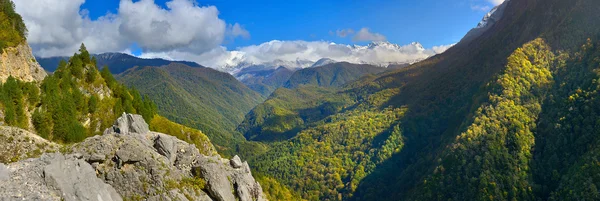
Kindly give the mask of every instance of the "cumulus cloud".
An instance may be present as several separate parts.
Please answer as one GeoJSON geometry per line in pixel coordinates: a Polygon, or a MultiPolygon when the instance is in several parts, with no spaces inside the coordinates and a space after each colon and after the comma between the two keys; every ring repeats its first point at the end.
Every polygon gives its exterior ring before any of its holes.
{"type": "Polygon", "coordinates": [[[142,0],[138,1],[126,0],[121,0],[116,14],[110,13],[95,20],[91,20],[87,15],[88,11],[79,9],[86,0],[15,0],[16,9],[22,16],[29,30],[28,41],[33,48],[36,55],[44,57],[69,55],[76,51],[80,43],[84,42],[90,52],[97,53],[112,51],[122,52],[134,43],[145,52],[164,52],[176,50],[182,52],[198,54],[202,54],[220,46],[228,32],[233,37],[250,37],[249,32],[240,25],[236,23],[228,27],[224,21],[218,17],[219,11],[215,6],[200,6],[192,0],[173,0],[166,2],[166,9],[155,4],[154,0],[142,0]]]}
{"type": "Polygon", "coordinates": [[[336,31],[336,35],[339,37],[345,38],[347,36],[355,33],[356,32],[352,29],[341,29],[343,30],[338,30],[336,31]]]}
{"type": "Polygon", "coordinates": [[[265,65],[273,67],[277,67],[281,65],[289,67],[309,67],[316,61],[323,58],[328,58],[338,61],[344,61],[354,63],[364,63],[381,65],[385,66],[394,63],[410,63],[424,59],[447,50],[451,45],[436,46],[430,49],[425,49],[418,43],[414,43],[406,45],[397,45],[386,42],[373,43],[367,46],[347,45],[334,43],[323,41],[282,41],[274,40],[257,45],[253,45],[239,48],[233,51],[229,51],[223,47],[217,48],[202,54],[196,55],[178,51],[172,51],[160,53],[147,53],[142,55],[142,57],[152,58],[181,59],[195,61],[205,66],[231,72],[237,68],[252,65],[265,65]]]}
{"type": "Polygon", "coordinates": [[[239,24],[237,23],[233,24],[235,25],[228,25],[228,33],[233,37],[241,37],[245,39],[249,39],[250,37],[250,33],[239,24]]]}
{"type": "Polygon", "coordinates": [[[353,38],[352,40],[355,42],[366,41],[386,41],[386,37],[384,35],[377,33],[373,33],[367,28],[363,28],[359,30],[353,38]]]}
{"type": "MultiPolygon", "coordinates": [[[[142,49],[142,57],[194,61],[206,66],[224,70],[232,66],[240,66],[240,64],[256,64],[275,63],[297,67],[305,67],[322,58],[328,58],[338,61],[379,64],[414,62],[444,51],[450,46],[441,46],[425,49],[418,43],[400,46],[384,42],[375,43],[369,46],[342,45],[324,41],[272,41],[257,45],[242,47],[232,51],[222,46],[225,38],[249,38],[250,34],[243,26],[237,23],[228,24],[220,18],[218,9],[213,6],[200,6],[193,0],[171,0],[166,3],[166,8],[160,7],[152,0],[121,0],[116,13],[109,13],[97,19],[91,19],[88,15],[88,11],[80,9],[85,0],[15,0],[17,11],[22,15],[29,30],[28,41],[33,48],[36,55],[43,57],[70,55],[77,51],[81,42],[85,43],[91,53],[116,52],[131,52],[130,47],[134,44],[142,49]]],[[[352,41],[386,41],[386,37],[378,33],[373,33],[367,28],[363,28],[358,31],[345,29],[330,32],[331,36],[352,37],[352,41]]]]}
{"type": "Polygon", "coordinates": [[[433,46],[432,48],[433,52],[437,53],[435,54],[440,54],[444,52],[454,46],[456,43],[455,44],[445,45],[437,46],[433,46]]]}

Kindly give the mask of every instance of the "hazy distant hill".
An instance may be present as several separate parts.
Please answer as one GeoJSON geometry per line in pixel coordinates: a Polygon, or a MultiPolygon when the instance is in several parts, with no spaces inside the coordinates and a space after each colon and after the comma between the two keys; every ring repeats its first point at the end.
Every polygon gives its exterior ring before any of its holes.
{"type": "Polygon", "coordinates": [[[247,86],[252,89],[258,92],[264,96],[268,96],[276,89],[280,87],[287,82],[294,72],[294,71],[284,67],[280,67],[275,69],[265,69],[261,67],[249,67],[243,69],[239,72],[234,75],[247,86]]]}
{"type": "MultiPolygon", "coordinates": [[[[130,55],[122,53],[105,53],[92,56],[96,57],[97,63],[100,68],[104,66],[109,66],[110,71],[116,75],[136,66],[162,66],[167,65],[171,63],[179,63],[184,64],[188,66],[195,67],[203,67],[195,62],[181,61],[171,61],[163,59],[150,59],[140,58],[130,55]]],[[[57,57],[41,58],[37,57],[37,59],[40,64],[46,71],[50,72],[54,72],[58,65],[61,60],[68,60],[69,57],[57,57]]]]}
{"type": "Polygon", "coordinates": [[[310,85],[326,87],[338,87],[355,80],[365,75],[378,73],[386,70],[386,68],[365,64],[355,64],[344,62],[339,62],[317,67],[301,69],[295,72],[289,79],[284,86],[287,88],[296,88],[303,85],[310,85]]]}

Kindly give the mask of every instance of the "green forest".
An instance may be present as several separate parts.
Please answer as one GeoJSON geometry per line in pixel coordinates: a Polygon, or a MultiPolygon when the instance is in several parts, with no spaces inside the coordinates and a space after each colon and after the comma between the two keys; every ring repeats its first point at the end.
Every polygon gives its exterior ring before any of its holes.
{"type": "Polygon", "coordinates": [[[14,3],[10,0],[0,0],[0,30],[2,30],[0,33],[0,51],[7,47],[14,47],[20,44],[25,41],[27,33],[27,29],[20,15],[15,12],[15,7],[14,3]]]}
{"type": "MultiPolygon", "coordinates": [[[[140,113],[154,131],[169,134],[194,145],[205,155],[241,156],[250,165],[253,174],[269,200],[503,200],[600,200],[600,61],[600,0],[510,0],[503,17],[489,31],[470,41],[458,43],[445,52],[403,68],[385,69],[369,65],[339,63],[296,71],[285,84],[282,80],[288,75],[287,68],[276,78],[259,77],[252,81],[258,93],[243,85],[230,74],[203,67],[194,68],[180,64],[172,64],[160,67],[135,67],[115,76],[105,67],[100,68],[82,43],[78,53],[59,63],[56,71],[40,82],[24,82],[11,77],[0,85],[0,124],[34,131],[43,138],[62,144],[71,144],[102,133],[123,113],[140,113]]],[[[0,48],[13,47],[24,42],[27,31],[10,0],[0,0],[0,29],[0,48]]]]}
{"type": "Polygon", "coordinates": [[[57,71],[45,78],[41,83],[23,82],[10,77],[0,88],[3,92],[1,98],[4,111],[4,121],[6,125],[28,129],[32,126],[39,135],[44,138],[54,141],[66,143],[78,142],[90,136],[101,134],[104,129],[110,127],[116,118],[120,116],[123,112],[141,114],[149,122],[156,113],[156,107],[150,99],[144,98],[134,89],[129,89],[117,82],[105,66],[101,72],[97,70],[95,59],[89,55],[83,43],[78,54],[74,54],[69,60],[60,62],[57,71]],[[29,122],[30,117],[32,125],[29,122]]]}
{"type": "Polygon", "coordinates": [[[599,170],[597,100],[600,64],[598,13],[592,8],[598,8],[600,3],[592,0],[579,0],[575,3],[553,0],[541,4],[532,0],[516,0],[509,3],[507,21],[500,23],[494,32],[466,44],[458,44],[448,52],[402,69],[396,69],[365,77],[336,88],[313,88],[301,86],[293,90],[278,89],[269,99],[249,113],[239,129],[247,138],[262,141],[270,146],[265,153],[252,158],[251,164],[259,174],[275,179],[295,195],[307,200],[598,200],[599,170]],[[339,103],[330,110],[322,110],[329,103],[339,103]],[[544,16],[537,13],[553,13],[544,16]]]}

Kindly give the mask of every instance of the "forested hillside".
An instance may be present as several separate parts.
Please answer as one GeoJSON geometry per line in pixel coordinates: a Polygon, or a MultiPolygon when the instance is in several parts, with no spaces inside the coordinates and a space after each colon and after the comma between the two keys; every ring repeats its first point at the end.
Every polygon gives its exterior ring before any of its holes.
{"type": "Polygon", "coordinates": [[[284,67],[280,67],[276,69],[262,69],[262,67],[258,66],[256,67],[248,67],[243,69],[235,75],[240,81],[253,90],[267,97],[278,88],[282,86],[287,82],[294,72],[294,71],[284,67]]]}
{"type": "Polygon", "coordinates": [[[220,150],[234,148],[237,141],[244,141],[243,137],[235,131],[236,126],[242,121],[245,114],[261,101],[263,97],[245,86],[231,75],[208,68],[194,68],[180,64],[173,63],[167,66],[157,67],[140,67],[132,69],[118,76],[118,79],[128,86],[135,88],[146,95],[156,103],[159,114],[178,123],[201,130],[207,134],[220,150]]]}
{"type": "Polygon", "coordinates": [[[385,68],[364,64],[353,64],[345,62],[339,62],[317,67],[301,69],[295,72],[284,85],[287,88],[296,88],[304,85],[308,85],[326,87],[339,87],[345,84],[368,74],[375,74],[386,70],[385,68]]]}
{"type": "Polygon", "coordinates": [[[7,47],[14,47],[25,41],[27,32],[27,29],[20,15],[15,12],[14,3],[10,0],[0,0],[0,30],[2,30],[0,33],[0,51],[7,47]]]}
{"type": "Polygon", "coordinates": [[[68,143],[80,141],[87,137],[100,134],[103,129],[112,125],[113,121],[124,112],[141,114],[149,121],[156,113],[154,104],[147,98],[143,99],[137,91],[131,91],[115,80],[106,68],[101,72],[97,70],[95,62],[82,44],[79,54],[75,54],[68,62],[62,61],[54,74],[46,77],[41,83],[29,82],[23,82],[10,77],[2,86],[4,121],[7,125],[20,127],[26,129],[33,127],[40,136],[50,140],[68,143]]]}
{"type": "Polygon", "coordinates": [[[257,106],[248,113],[243,121],[238,128],[238,131],[242,132],[247,139],[259,141],[276,141],[285,140],[293,137],[304,128],[329,116],[337,113],[350,106],[356,102],[354,94],[345,93],[343,85],[355,81],[364,76],[366,80],[368,77],[387,69],[369,65],[352,64],[344,62],[340,62],[318,67],[302,69],[294,72],[286,83],[280,88],[274,91],[266,101],[257,106]]]}
{"type": "MultiPolygon", "coordinates": [[[[295,131],[297,136],[285,141],[273,143],[266,153],[254,158],[252,162],[259,172],[272,177],[309,200],[599,200],[597,190],[600,180],[597,176],[598,141],[596,135],[597,126],[595,106],[599,63],[598,42],[600,12],[596,12],[600,2],[592,0],[561,1],[557,0],[508,0],[504,17],[476,39],[458,44],[444,53],[407,67],[371,77],[366,77],[339,90],[324,93],[310,103],[327,102],[327,96],[349,97],[349,105],[295,131]]],[[[253,128],[274,127],[269,125],[294,125],[294,118],[279,118],[275,123],[247,117],[246,122],[255,122],[253,128]]],[[[291,105],[299,99],[287,100],[275,97],[276,93],[268,100],[279,105],[291,105]]],[[[287,116],[280,112],[286,110],[262,109],[264,117],[287,116]]],[[[279,133],[289,132],[298,126],[279,126],[279,133]]],[[[307,109],[317,109],[320,104],[314,104],[307,109]]]]}
{"type": "Polygon", "coordinates": [[[352,98],[342,92],[338,93],[336,88],[321,88],[314,86],[306,86],[296,89],[279,88],[264,102],[257,106],[248,113],[245,120],[239,125],[238,129],[248,140],[265,141],[274,141],[285,140],[294,137],[300,130],[313,123],[321,120],[328,116],[336,113],[352,104],[352,98]]]}
{"type": "Polygon", "coordinates": [[[78,54],[74,54],[68,61],[61,61],[54,74],[47,76],[41,82],[26,82],[10,77],[0,85],[0,110],[1,118],[0,125],[19,127],[31,131],[48,140],[65,144],[80,142],[88,137],[101,134],[107,128],[113,125],[114,121],[125,112],[141,114],[150,125],[150,129],[156,131],[172,135],[197,147],[203,154],[210,155],[218,154],[206,135],[200,131],[176,124],[156,114],[157,108],[150,98],[141,96],[137,90],[128,88],[116,80],[107,67],[99,71],[94,57],[90,56],[83,44],[78,54]]]}

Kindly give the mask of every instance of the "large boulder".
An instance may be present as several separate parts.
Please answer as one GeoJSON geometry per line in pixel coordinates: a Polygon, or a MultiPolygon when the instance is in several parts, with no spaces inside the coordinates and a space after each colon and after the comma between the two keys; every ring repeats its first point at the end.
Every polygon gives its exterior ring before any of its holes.
{"type": "Polygon", "coordinates": [[[82,160],[72,159],[68,159],[59,154],[54,155],[49,164],[45,166],[43,170],[44,180],[47,186],[60,192],[61,197],[66,201],[90,200],[91,201],[115,201],[122,200],[120,196],[113,187],[103,182],[103,181],[96,177],[95,171],[90,164],[82,160]]]}
{"type": "Polygon", "coordinates": [[[78,201],[122,201],[121,197],[113,187],[103,182],[101,179],[97,178],[94,169],[86,162],[77,158],[77,155],[64,155],[57,153],[52,154],[44,154],[41,158],[29,159],[15,163],[10,164],[7,166],[0,164],[0,200],[55,200],[78,201]]]}
{"type": "Polygon", "coordinates": [[[260,184],[252,177],[250,169],[246,161],[243,164],[238,156],[235,156],[232,160],[223,159],[217,156],[204,156],[197,158],[199,159],[194,168],[194,172],[198,172],[207,182],[207,189],[210,195],[217,200],[221,201],[234,200],[246,201],[261,200],[265,200],[260,184]]]}
{"type": "Polygon", "coordinates": [[[117,119],[114,124],[112,128],[108,130],[110,134],[110,132],[111,132],[119,134],[128,134],[132,133],[139,134],[145,134],[149,131],[149,127],[141,115],[123,113],[122,116],[117,119]]]}

